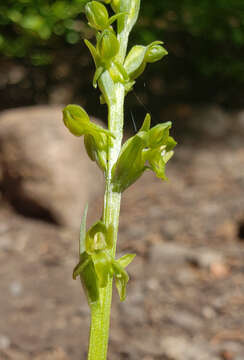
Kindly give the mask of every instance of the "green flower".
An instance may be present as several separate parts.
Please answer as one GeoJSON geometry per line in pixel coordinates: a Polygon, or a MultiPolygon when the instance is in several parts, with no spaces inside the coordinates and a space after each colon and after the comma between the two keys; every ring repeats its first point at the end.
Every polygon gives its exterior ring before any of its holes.
{"type": "Polygon", "coordinates": [[[117,192],[122,192],[137,180],[143,173],[147,169],[151,169],[157,176],[163,180],[167,179],[165,175],[165,168],[166,164],[173,155],[173,148],[175,147],[176,143],[173,138],[169,136],[169,131],[171,127],[171,122],[156,125],[156,126],[150,129],[150,116],[148,113],[139,132],[125,143],[122,148],[118,159],[112,170],[113,189],[117,192]]]}
{"type": "Polygon", "coordinates": [[[111,250],[112,244],[113,229],[111,226],[107,228],[102,221],[96,222],[86,233],[86,220],[88,207],[86,206],[81,225],[80,236],[80,260],[74,269],[73,274],[73,280],[80,276],[89,304],[100,301],[99,289],[107,286],[109,278],[114,276],[116,285],[121,301],[125,300],[126,294],[126,287],[129,277],[125,269],[136,256],[133,254],[128,254],[116,260],[112,256],[108,250],[111,250]]]}

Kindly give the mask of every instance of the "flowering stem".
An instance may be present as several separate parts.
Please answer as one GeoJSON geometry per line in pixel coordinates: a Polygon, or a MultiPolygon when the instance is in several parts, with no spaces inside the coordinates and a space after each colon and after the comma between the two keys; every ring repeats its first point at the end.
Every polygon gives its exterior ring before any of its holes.
{"type": "MultiPolygon", "coordinates": [[[[123,85],[118,82],[115,86],[115,102],[109,105],[109,115],[108,124],[109,130],[117,137],[112,142],[108,149],[108,162],[107,171],[105,175],[106,181],[106,188],[104,198],[104,205],[103,220],[106,226],[113,225],[113,247],[110,251],[110,255],[115,256],[118,229],[121,195],[121,193],[113,192],[111,180],[111,172],[113,166],[117,160],[120,151],[123,132],[124,104],[124,98],[125,94],[123,85]]],[[[110,278],[106,287],[104,288],[100,288],[100,303],[91,304],[91,319],[90,336],[88,360],[106,360],[107,356],[107,350],[109,333],[110,317],[112,294],[112,278],[110,278]]]]}
{"type": "Polygon", "coordinates": [[[104,173],[105,177],[105,188],[103,216],[86,231],[86,224],[87,206],[84,212],[81,224],[79,254],[79,262],[74,269],[73,274],[75,280],[79,275],[87,297],[91,312],[90,340],[89,344],[88,360],[106,360],[109,335],[110,318],[113,278],[115,282],[121,302],[126,298],[126,287],[129,277],[125,269],[134,258],[136,254],[127,254],[115,260],[115,256],[119,221],[121,193],[137,180],[147,168],[153,170],[158,178],[165,180],[165,165],[172,156],[174,147],[176,143],[169,133],[171,126],[170,122],[159,124],[151,128],[151,116],[147,114],[138,133],[127,140],[121,149],[124,119],[124,103],[125,95],[133,88],[136,78],[144,71],[147,64],[158,61],[168,53],[162,46],[162,41],[155,41],[147,46],[139,45],[134,46],[126,56],[129,34],[137,19],[140,6],[140,0],[103,0],[99,2],[94,0],[86,2],[85,11],[90,26],[97,30],[97,42],[96,47],[86,39],[85,42],[90,51],[95,63],[96,69],[93,80],[93,85],[101,90],[101,102],[108,105],[108,130],[92,122],[84,109],[78,105],[70,104],[63,111],[63,120],[65,125],[74,136],[84,136],[84,142],[88,156],[97,163],[104,173]],[[109,14],[102,2],[109,4],[116,14],[109,18],[109,14]],[[117,33],[111,24],[117,20],[117,33]]]}

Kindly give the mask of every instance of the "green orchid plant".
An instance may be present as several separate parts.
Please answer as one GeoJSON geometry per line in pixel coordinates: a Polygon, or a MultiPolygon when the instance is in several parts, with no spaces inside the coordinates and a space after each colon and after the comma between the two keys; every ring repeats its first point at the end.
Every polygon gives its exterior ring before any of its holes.
{"type": "Polygon", "coordinates": [[[115,257],[119,218],[121,194],[147,170],[152,170],[159,179],[166,180],[165,169],[166,164],[172,156],[176,143],[169,133],[171,126],[170,122],[159,124],[151,128],[151,115],[147,114],[139,131],[121,146],[123,134],[124,114],[124,100],[126,95],[134,86],[137,78],[142,74],[148,64],[161,60],[167,53],[161,41],[156,41],[147,46],[137,45],[132,47],[127,55],[127,48],[129,35],[137,20],[140,6],[140,0],[105,0],[101,1],[85,1],[84,10],[89,26],[96,31],[96,45],[87,40],[85,42],[93,58],[95,66],[93,81],[93,86],[100,89],[100,103],[108,106],[108,130],[92,122],[84,109],[77,105],[67,105],[63,111],[63,120],[65,125],[74,136],[84,136],[84,144],[88,155],[92,161],[96,162],[103,173],[105,178],[105,185],[104,205],[101,218],[87,230],[86,221],[88,205],[85,209],[81,224],[80,235],[79,260],[73,272],[73,279],[79,277],[87,297],[91,312],[90,338],[88,356],[88,360],[105,360],[107,356],[107,351],[112,293],[112,285],[114,279],[121,302],[126,299],[126,287],[129,277],[125,269],[134,258],[136,254],[128,254],[116,259],[115,257]],[[114,14],[110,17],[105,5],[110,6],[114,14]]]}

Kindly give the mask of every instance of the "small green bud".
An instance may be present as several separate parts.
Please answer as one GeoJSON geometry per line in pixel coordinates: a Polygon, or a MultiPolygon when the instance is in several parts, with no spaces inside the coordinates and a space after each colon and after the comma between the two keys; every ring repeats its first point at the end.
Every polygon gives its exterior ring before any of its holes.
{"type": "Polygon", "coordinates": [[[143,72],[145,68],[146,64],[144,61],[144,59],[147,49],[147,47],[140,45],[135,45],[130,51],[126,58],[124,65],[124,67],[130,79],[135,79],[140,76],[143,72]]]}
{"type": "Polygon", "coordinates": [[[63,111],[63,120],[66,126],[70,131],[70,132],[76,136],[80,136],[84,135],[84,141],[87,152],[89,157],[99,165],[102,170],[105,170],[107,165],[107,153],[108,141],[109,137],[114,137],[114,135],[109,131],[94,123],[90,121],[89,117],[83,108],[77,105],[68,105],[63,111]]]}
{"type": "Polygon", "coordinates": [[[163,47],[160,45],[155,44],[155,45],[150,46],[147,51],[145,55],[145,61],[148,63],[152,63],[156,62],[160,60],[165,56],[168,54],[167,50],[163,47]]]}
{"type": "Polygon", "coordinates": [[[115,57],[119,50],[119,43],[117,39],[117,38],[112,30],[105,29],[102,33],[99,39],[98,44],[98,50],[102,61],[105,62],[110,60],[115,57]]]}
{"type": "Polygon", "coordinates": [[[90,26],[95,29],[101,31],[102,31],[108,27],[108,23],[109,17],[107,10],[105,6],[99,2],[95,1],[90,1],[92,2],[87,3],[85,7],[85,13],[88,20],[90,26]]]}
{"type": "MultiPolygon", "coordinates": [[[[115,137],[112,133],[98,125],[90,121],[89,117],[85,110],[81,107],[77,105],[70,104],[65,107],[63,111],[63,120],[65,125],[70,131],[70,132],[76,136],[81,136],[86,134],[90,134],[95,137],[98,135],[103,134],[111,137],[115,137]]],[[[101,147],[105,146],[105,142],[104,137],[100,140],[102,142],[101,147]]]]}
{"type": "Polygon", "coordinates": [[[167,51],[161,46],[162,42],[160,41],[156,41],[147,46],[137,45],[132,48],[126,58],[124,63],[124,67],[127,73],[131,80],[138,78],[142,74],[146,67],[147,63],[155,62],[161,59],[166,55],[167,55],[167,51]]]}
{"type": "Polygon", "coordinates": [[[89,116],[88,115],[85,110],[81,107],[76,105],[67,105],[63,111],[63,121],[65,125],[70,131],[73,135],[78,136],[84,135],[84,131],[86,124],[90,122],[89,116]]]}

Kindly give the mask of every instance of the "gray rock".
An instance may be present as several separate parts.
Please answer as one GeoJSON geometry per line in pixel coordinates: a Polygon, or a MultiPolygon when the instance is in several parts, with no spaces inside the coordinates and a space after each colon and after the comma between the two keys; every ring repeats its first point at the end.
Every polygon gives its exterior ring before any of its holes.
{"type": "Polygon", "coordinates": [[[152,263],[152,265],[157,264],[162,265],[162,264],[166,265],[167,264],[169,265],[184,263],[191,254],[191,250],[181,245],[174,243],[156,243],[151,247],[150,254],[150,263],[152,263]]]}
{"type": "Polygon", "coordinates": [[[191,332],[197,330],[198,332],[201,327],[202,327],[203,323],[202,319],[189,312],[185,311],[180,311],[182,312],[174,312],[170,314],[168,314],[169,319],[175,324],[183,329],[185,329],[191,332]]]}
{"type": "Polygon", "coordinates": [[[164,354],[168,357],[173,360],[219,360],[219,358],[214,355],[213,351],[209,348],[208,344],[197,342],[199,341],[189,341],[182,337],[175,337],[167,336],[169,337],[162,338],[161,345],[164,354]]]}
{"type": "Polygon", "coordinates": [[[224,260],[222,255],[219,253],[212,250],[206,249],[202,249],[200,248],[199,250],[192,252],[192,253],[189,259],[191,261],[195,264],[201,268],[205,268],[209,269],[212,265],[217,264],[224,264],[224,260]]]}
{"type": "Polygon", "coordinates": [[[6,335],[0,334],[0,350],[5,350],[9,348],[11,343],[10,339],[6,335]]]}
{"type": "Polygon", "coordinates": [[[210,268],[214,264],[224,264],[224,260],[223,256],[219,253],[211,249],[202,247],[196,248],[191,248],[175,243],[157,243],[153,245],[150,251],[150,263],[162,266],[162,264],[167,265],[174,265],[178,264],[191,263],[200,267],[201,268],[210,268]]]}
{"type": "Polygon", "coordinates": [[[9,285],[9,287],[10,291],[13,296],[17,296],[21,294],[23,290],[22,284],[20,282],[16,281],[15,281],[13,282],[9,285]]]}
{"type": "Polygon", "coordinates": [[[4,111],[0,115],[0,171],[4,198],[20,213],[32,217],[46,217],[50,220],[61,224],[75,227],[79,226],[81,215],[86,202],[100,194],[103,188],[102,174],[94,162],[89,159],[85,151],[82,139],[72,136],[63,125],[61,107],[37,106],[4,111]]]}

